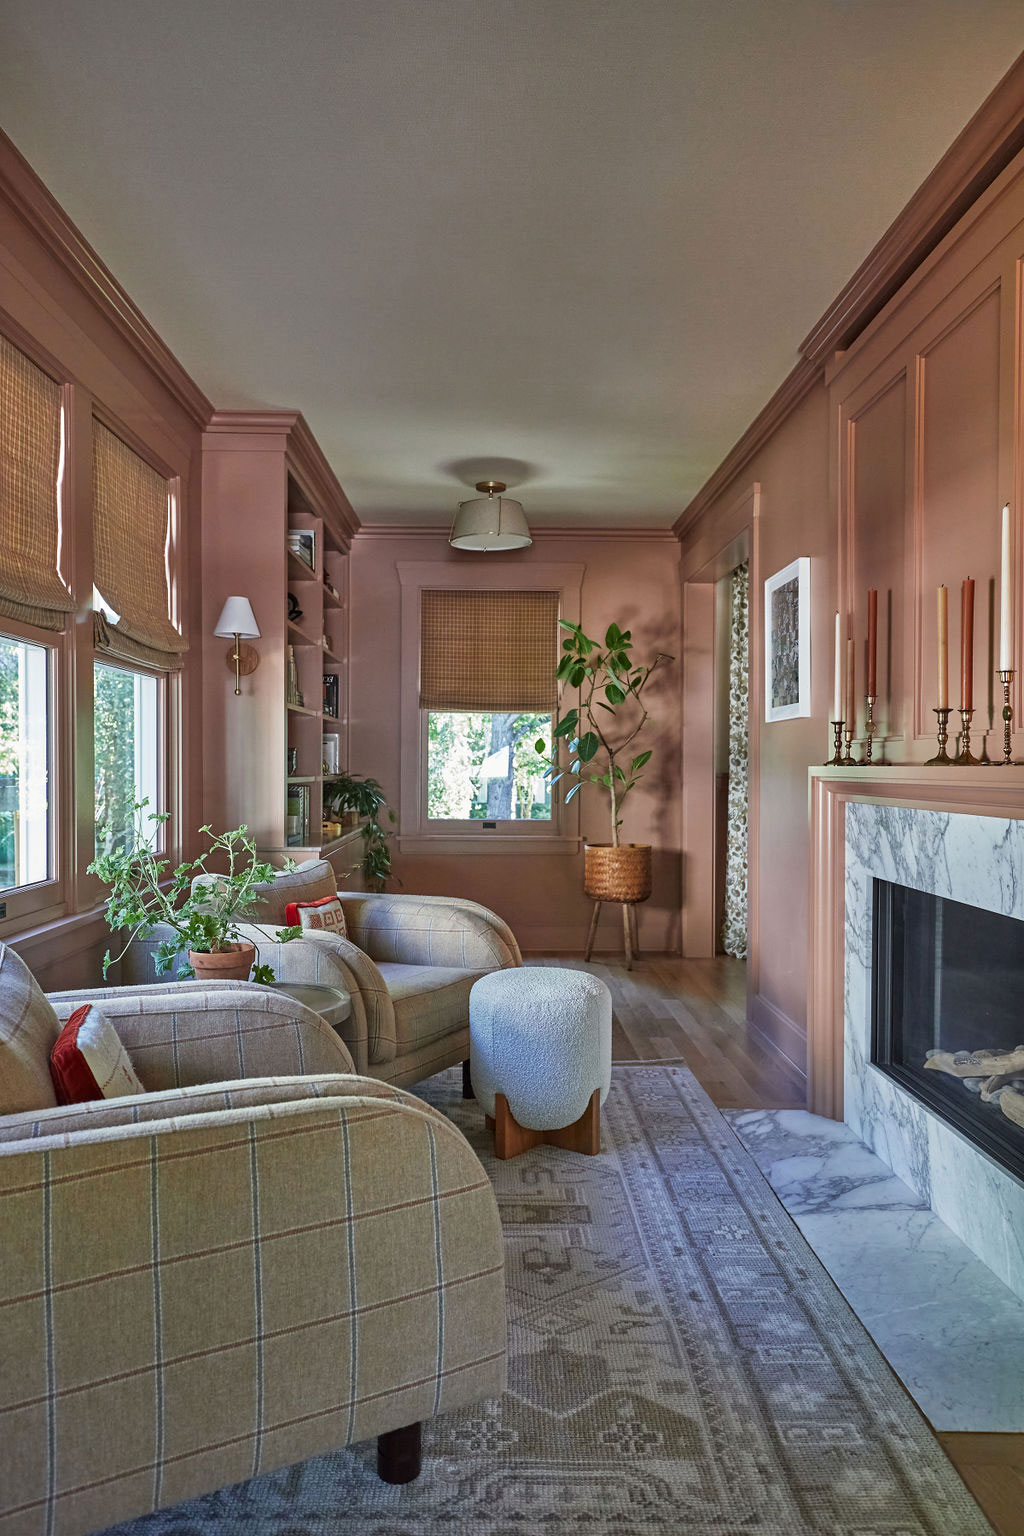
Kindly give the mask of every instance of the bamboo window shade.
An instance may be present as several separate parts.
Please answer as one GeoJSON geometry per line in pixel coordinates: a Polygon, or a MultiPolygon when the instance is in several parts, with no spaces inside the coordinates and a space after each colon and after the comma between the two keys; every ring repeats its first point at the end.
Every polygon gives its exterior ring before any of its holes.
{"type": "Polygon", "coordinates": [[[115,623],[99,612],[95,614],[96,648],[121,659],[139,661],[164,669],[179,669],[186,642],[170,620],[167,551],[169,533],[170,499],[168,482],[104,425],[93,420],[93,494],[94,583],[105,604],[119,616],[115,623]]]}
{"type": "Polygon", "coordinates": [[[550,712],[557,707],[558,591],[484,591],[460,589],[423,589],[421,597],[420,707],[437,711],[550,712]]]}
{"type": "Polygon", "coordinates": [[[60,533],[59,481],[61,466],[61,387],[5,338],[0,337],[0,614],[44,629],[59,630],[74,603],[58,572],[60,533]]]}

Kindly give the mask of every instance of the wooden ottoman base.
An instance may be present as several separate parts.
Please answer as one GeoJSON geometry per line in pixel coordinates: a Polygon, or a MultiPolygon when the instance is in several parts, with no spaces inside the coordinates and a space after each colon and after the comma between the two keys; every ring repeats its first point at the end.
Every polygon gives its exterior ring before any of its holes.
{"type": "Polygon", "coordinates": [[[486,1116],[487,1127],[493,1134],[496,1157],[505,1160],[515,1157],[541,1144],[548,1144],[566,1150],[595,1155],[600,1152],[600,1090],[595,1090],[581,1116],[574,1122],[566,1127],[547,1130],[537,1130],[521,1126],[511,1113],[506,1096],[501,1093],[495,1093],[495,1117],[486,1116]]]}

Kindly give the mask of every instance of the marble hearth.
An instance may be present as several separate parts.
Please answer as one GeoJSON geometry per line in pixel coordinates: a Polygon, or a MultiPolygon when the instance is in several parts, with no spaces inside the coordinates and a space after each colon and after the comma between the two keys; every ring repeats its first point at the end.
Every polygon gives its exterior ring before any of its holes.
{"type": "MultiPolygon", "coordinates": [[[[856,787],[848,779],[844,788],[845,828],[830,850],[836,887],[831,917],[841,928],[842,986],[843,1116],[850,1127],[1017,1295],[1024,1297],[1024,1185],[931,1109],[906,1091],[871,1062],[873,894],[875,878],[1014,918],[1024,919],[1024,822],[1012,816],[887,803],[881,798],[856,798],[856,787]]],[[[1000,776],[990,769],[989,782],[1000,776]]]]}

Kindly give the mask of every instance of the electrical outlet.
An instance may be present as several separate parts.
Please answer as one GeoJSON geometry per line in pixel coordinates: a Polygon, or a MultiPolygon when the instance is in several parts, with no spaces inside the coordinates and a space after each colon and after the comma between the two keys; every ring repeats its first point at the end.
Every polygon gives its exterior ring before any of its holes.
{"type": "Polygon", "coordinates": [[[482,825],[484,830],[492,830],[496,829],[497,821],[483,821],[482,825]]]}
{"type": "Polygon", "coordinates": [[[6,918],[6,901],[0,901],[0,919],[6,918]]]}

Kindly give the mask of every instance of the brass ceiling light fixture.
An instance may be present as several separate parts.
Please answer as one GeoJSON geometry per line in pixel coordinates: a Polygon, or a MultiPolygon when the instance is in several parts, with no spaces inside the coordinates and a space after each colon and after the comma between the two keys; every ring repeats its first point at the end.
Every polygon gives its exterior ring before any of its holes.
{"type": "Polygon", "coordinates": [[[507,485],[502,481],[486,480],[475,483],[479,496],[459,504],[449,536],[450,545],[459,550],[480,551],[510,550],[530,546],[532,539],[522,505],[518,502],[503,495],[507,485]]]}

